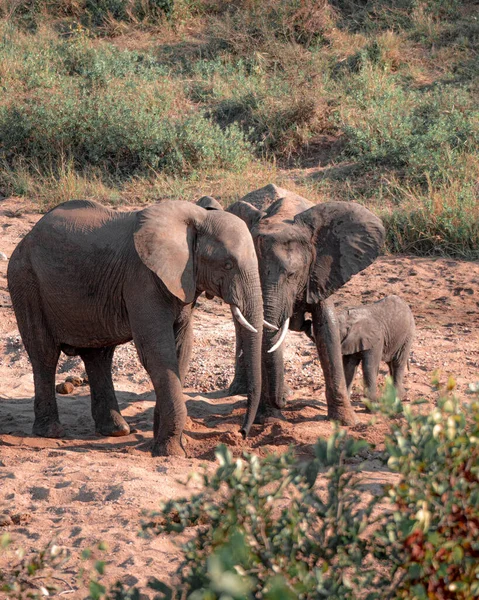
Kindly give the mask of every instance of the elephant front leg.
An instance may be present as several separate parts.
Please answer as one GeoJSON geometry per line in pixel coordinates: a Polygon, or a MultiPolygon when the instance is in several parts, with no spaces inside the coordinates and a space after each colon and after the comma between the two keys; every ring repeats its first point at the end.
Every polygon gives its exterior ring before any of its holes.
{"type": "Polygon", "coordinates": [[[172,324],[171,326],[152,328],[149,322],[142,328],[141,323],[135,323],[133,330],[134,340],[138,350],[140,360],[150,376],[155,390],[156,402],[154,413],[154,437],[152,449],[152,456],[186,456],[182,441],[182,435],[186,422],[187,412],[183,394],[177,355],[176,343],[172,324]]]}
{"type": "Polygon", "coordinates": [[[131,429],[122,416],[115,394],[112,378],[112,363],[115,347],[81,349],[80,355],[85,365],[85,369],[87,373],[91,392],[91,404],[92,416],[95,422],[96,431],[102,435],[117,437],[129,435],[131,429]]]}
{"type": "Polygon", "coordinates": [[[339,328],[332,300],[329,299],[313,306],[312,310],[314,333],[318,353],[325,379],[326,395],[329,419],[338,421],[343,425],[356,425],[357,419],[349,399],[343,367],[339,328]]]}
{"type": "Polygon", "coordinates": [[[188,317],[186,320],[177,322],[174,328],[176,344],[176,352],[177,356],[180,379],[182,386],[184,386],[187,374],[188,374],[192,351],[193,341],[193,334],[192,319],[188,317]]]}

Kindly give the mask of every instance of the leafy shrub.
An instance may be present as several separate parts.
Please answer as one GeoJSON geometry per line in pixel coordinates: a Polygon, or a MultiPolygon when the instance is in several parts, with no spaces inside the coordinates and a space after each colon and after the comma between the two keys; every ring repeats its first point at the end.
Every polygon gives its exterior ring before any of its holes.
{"type": "MultiPolygon", "coordinates": [[[[397,485],[387,488],[382,496],[373,497],[361,507],[356,500],[362,489],[355,474],[345,467],[345,461],[363,448],[364,444],[348,438],[344,430],[336,429],[328,441],[318,441],[315,447],[315,458],[307,464],[298,462],[290,452],[281,457],[259,458],[251,454],[235,460],[225,446],[218,447],[217,456],[220,466],[212,477],[203,476],[203,491],[185,500],[169,501],[145,528],[160,533],[179,533],[192,526],[198,527],[196,533],[184,548],[184,561],[178,568],[176,594],[194,599],[239,598],[272,598],[402,599],[453,598],[469,600],[479,595],[479,401],[461,408],[458,400],[451,392],[455,383],[449,382],[432,413],[423,414],[414,407],[400,404],[391,385],[381,404],[374,407],[391,422],[391,431],[386,440],[389,467],[400,475],[397,485]],[[373,510],[383,501],[390,501],[391,508],[374,517],[373,510]],[[326,489],[314,485],[320,470],[326,479],[326,489]]],[[[164,584],[153,581],[152,588],[165,590],[164,584]]]]}
{"type": "MultiPolygon", "coordinates": [[[[396,406],[397,411],[405,417],[404,423],[393,427],[385,443],[390,456],[388,466],[401,475],[400,484],[389,489],[389,494],[395,510],[381,531],[384,552],[375,554],[390,558],[392,574],[398,576],[395,598],[425,600],[429,598],[454,598],[458,600],[469,600],[479,596],[479,404],[477,400],[463,410],[456,396],[445,392],[438,402],[438,406],[428,414],[419,414],[407,406],[396,406]]],[[[452,379],[447,383],[450,392],[455,384],[452,379]]]]}
{"type": "Polygon", "coordinates": [[[182,532],[193,525],[198,525],[198,534],[185,545],[183,562],[176,573],[180,580],[177,590],[181,597],[209,599],[228,597],[237,598],[255,598],[260,592],[265,599],[327,597],[340,599],[357,598],[362,589],[378,579],[370,561],[368,538],[361,536],[369,520],[374,502],[359,507],[356,496],[360,493],[355,474],[346,469],[345,460],[359,452],[367,444],[347,437],[344,430],[336,429],[328,441],[319,440],[315,447],[315,459],[306,465],[299,464],[291,451],[280,457],[271,456],[263,460],[254,455],[244,455],[244,459],[235,459],[225,446],[220,446],[216,453],[220,466],[212,477],[204,475],[202,492],[187,500],[171,501],[165,504],[160,515],[153,515],[161,521],[145,525],[145,529],[153,529],[157,532],[182,532]],[[313,486],[319,470],[326,470],[327,489],[316,490],[313,486]]]}
{"type": "MultiPolygon", "coordinates": [[[[22,600],[28,598],[38,600],[58,591],[59,587],[54,581],[53,572],[61,570],[69,559],[69,552],[64,548],[52,543],[42,550],[26,556],[24,551],[20,549],[16,552],[11,568],[0,570],[0,591],[4,593],[6,598],[22,600]],[[41,580],[41,586],[36,580],[41,580]]],[[[9,552],[12,541],[8,533],[0,536],[0,551],[9,552]]]]}
{"type": "Polygon", "coordinates": [[[377,71],[366,69],[350,84],[349,93],[354,105],[350,104],[341,111],[346,137],[346,152],[351,156],[356,156],[366,165],[383,165],[406,170],[413,181],[426,183],[428,176],[432,182],[443,181],[461,172],[464,156],[475,154],[479,148],[479,113],[471,95],[465,90],[453,90],[440,86],[429,91],[406,90],[391,79],[387,80],[377,71]]]}

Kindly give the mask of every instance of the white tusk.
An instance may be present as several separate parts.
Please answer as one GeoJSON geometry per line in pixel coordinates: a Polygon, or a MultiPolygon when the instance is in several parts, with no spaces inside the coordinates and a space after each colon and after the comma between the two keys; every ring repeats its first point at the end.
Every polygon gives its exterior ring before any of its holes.
{"type": "Polygon", "coordinates": [[[232,308],[232,312],[234,316],[241,325],[253,333],[258,333],[256,329],[247,321],[237,306],[233,305],[232,308]]]}
{"type": "Polygon", "coordinates": [[[263,320],[263,323],[266,328],[271,330],[278,331],[279,331],[279,328],[265,320],[263,320]]]}
{"type": "Polygon", "coordinates": [[[268,350],[268,354],[273,352],[279,348],[283,342],[287,334],[290,320],[290,318],[287,318],[282,327],[281,330],[280,336],[278,340],[273,346],[272,348],[268,350]]]}
{"type": "Polygon", "coordinates": [[[242,357],[243,353],[243,349],[242,348],[237,356],[238,359],[242,357]]]}

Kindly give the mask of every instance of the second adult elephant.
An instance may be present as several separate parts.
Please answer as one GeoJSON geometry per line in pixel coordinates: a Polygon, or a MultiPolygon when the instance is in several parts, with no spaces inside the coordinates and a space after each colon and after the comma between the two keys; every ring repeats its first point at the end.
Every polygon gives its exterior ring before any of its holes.
{"type": "MultiPolygon", "coordinates": [[[[284,408],[284,373],[282,345],[288,329],[301,330],[306,326],[305,313],[311,313],[316,344],[325,379],[328,417],[347,425],[356,424],[356,418],[348,396],[343,369],[338,325],[333,304],[329,296],[347,282],[351,277],[371,264],[379,254],[385,234],[381,221],[363,206],[350,202],[331,202],[315,205],[301,197],[271,184],[250,194],[227,209],[247,222],[253,238],[258,258],[264,305],[265,327],[263,333],[262,362],[262,395],[260,410],[263,414],[284,408]]],[[[244,364],[238,359],[236,367],[235,382],[245,381],[244,364]]],[[[237,356],[242,354],[239,341],[237,356]]]]}

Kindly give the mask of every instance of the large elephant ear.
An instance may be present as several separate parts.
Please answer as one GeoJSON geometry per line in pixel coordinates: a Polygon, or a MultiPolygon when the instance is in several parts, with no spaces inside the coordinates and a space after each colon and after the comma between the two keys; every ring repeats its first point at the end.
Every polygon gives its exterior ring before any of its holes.
{"type": "Polygon", "coordinates": [[[137,213],[137,226],[134,236],[134,244],[137,252],[143,263],[159,277],[171,293],[185,303],[191,303],[194,299],[196,288],[196,269],[194,252],[197,230],[207,215],[204,209],[188,202],[176,201],[165,201],[158,204],[153,205],[137,213]]]}
{"type": "Polygon", "coordinates": [[[363,206],[349,202],[331,202],[317,205],[295,216],[294,223],[307,226],[312,232],[313,254],[307,290],[307,303],[315,303],[325,299],[341,287],[354,275],[369,266],[377,257],[384,242],[385,232],[381,220],[363,206]]]}
{"type": "Polygon", "coordinates": [[[243,220],[247,225],[248,229],[252,229],[261,218],[265,215],[264,211],[258,209],[251,204],[247,202],[241,200],[234,203],[225,210],[237,216],[243,220]]]}

